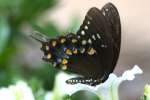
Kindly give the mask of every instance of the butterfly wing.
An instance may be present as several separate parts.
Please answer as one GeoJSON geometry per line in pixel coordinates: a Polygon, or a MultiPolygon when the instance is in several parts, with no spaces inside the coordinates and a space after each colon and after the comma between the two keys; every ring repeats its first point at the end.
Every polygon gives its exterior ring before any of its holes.
{"type": "Polygon", "coordinates": [[[79,60],[78,58],[80,64],[77,66],[79,66],[78,70],[75,70],[80,74],[85,74],[83,75],[87,77],[79,77],[70,79],[66,81],[67,83],[74,84],[80,83],[89,85],[94,86],[100,83],[105,81],[108,77],[110,73],[112,73],[117,62],[119,56],[121,40],[121,29],[120,18],[118,12],[116,8],[113,4],[109,3],[108,3],[100,11],[96,8],[91,8],[88,12],[83,23],[80,28],[80,29],[77,33],[78,37],[82,38],[79,40],[83,41],[85,39],[87,40],[92,37],[96,39],[95,36],[99,37],[98,38],[96,41],[92,41],[92,45],[94,49],[95,48],[97,52],[97,55],[93,56],[89,56],[83,57],[83,55],[80,55],[79,60]],[[80,70],[84,70],[85,71],[84,73],[80,70]],[[103,48],[101,47],[103,44],[103,48]]]}
{"type": "Polygon", "coordinates": [[[77,36],[80,37],[80,41],[91,39],[92,40],[92,44],[89,44],[84,47],[86,48],[91,47],[95,49],[97,52],[97,54],[93,56],[89,55],[78,55],[73,59],[78,59],[77,62],[78,63],[74,65],[70,65],[73,72],[77,73],[86,77],[98,77],[100,78],[104,76],[105,74],[105,79],[103,80],[107,79],[106,75],[107,73],[107,76],[113,71],[118,59],[119,54],[120,50],[121,34],[121,29],[120,20],[118,12],[116,8],[113,4],[109,3],[103,7],[101,11],[95,7],[90,9],[87,14],[84,21],[79,30],[77,33],[77,36]]]}
{"type": "Polygon", "coordinates": [[[112,62],[112,66],[114,67],[110,68],[111,72],[112,72],[117,62],[119,55],[120,51],[121,39],[121,27],[120,18],[117,8],[111,3],[109,3],[105,5],[101,10],[102,14],[105,16],[105,20],[106,19],[111,30],[112,37],[114,42],[113,43],[113,47],[114,57],[112,62]]]}
{"type": "Polygon", "coordinates": [[[111,66],[113,58],[113,53],[112,38],[111,31],[108,27],[107,21],[103,15],[100,10],[94,7],[89,10],[82,25],[77,33],[77,37],[79,37],[79,41],[82,43],[83,40],[88,41],[89,39],[93,42],[89,43],[84,46],[83,46],[86,50],[89,48],[93,48],[96,50],[96,54],[94,55],[88,55],[87,53],[81,54],[75,56],[72,61],[76,62],[76,63],[69,65],[70,71],[77,73],[80,75],[82,75],[85,77],[90,77],[97,78],[97,77],[101,78],[105,73],[108,67],[111,66]]]}

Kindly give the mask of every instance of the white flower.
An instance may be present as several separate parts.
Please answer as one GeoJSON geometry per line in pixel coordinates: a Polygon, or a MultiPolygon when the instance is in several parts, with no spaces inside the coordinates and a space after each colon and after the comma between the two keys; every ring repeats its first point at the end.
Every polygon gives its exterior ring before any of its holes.
{"type": "Polygon", "coordinates": [[[15,97],[15,95],[11,92],[13,91],[11,91],[7,88],[1,88],[0,91],[0,100],[16,100],[15,97]]]}
{"type": "Polygon", "coordinates": [[[21,81],[20,81],[15,85],[11,85],[7,88],[1,88],[0,91],[0,100],[34,100],[34,97],[31,89],[25,82],[21,81]]]}
{"type": "Polygon", "coordinates": [[[51,92],[47,92],[45,96],[44,100],[54,100],[52,95],[54,94],[51,92]]]}
{"type": "Polygon", "coordinates": [[[141,74],[143,73],[141,69],[136,65],[130,70],[128,70],[123,73],[121,77],[118,77],[114,74],[113,73],[108,76],[110,77],[106,80],[107,81],[103,83],[94,87],[82,84],[78,83],[80,84],[72,85],[66,84],[65,81],[66,80],[70,78],[74,77],[76,76],[71,76],[67,74],[63,73],[62,72],[58,74],[56,78],[55,85],[53,92],[47,94],[47,99],[44,100],[63,100],[62,99],[62,97],[67,94],[71,95],[76,92],[81,90],[85,90],[90,91],[94,93],[99,96],[100,100],[119,100],[118,93],[118,88],[121,82],[125,81],[126,80],[132,80],[134,79],[136,74],[141,74]],[[48,98],[49,96],[49,99],[48,98]]]}

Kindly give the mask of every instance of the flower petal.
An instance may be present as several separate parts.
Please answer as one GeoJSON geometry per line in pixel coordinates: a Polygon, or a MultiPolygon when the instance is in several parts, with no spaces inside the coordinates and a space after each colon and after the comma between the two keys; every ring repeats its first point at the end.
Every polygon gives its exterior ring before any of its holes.
{"type": "Polygon", "coordinates": [[[109,77],[105,82],[100,84],[95,87],[83,84],[70,85],[65,82],[65,80],[69,79],[73,77],[76,77],[74,76],[73,76],[66,74],[62,72],[57,75],[56,79],[55,86],[53,94],[53,99],[57,97],[58,98],[60,99],[54,99],[57,100],[61,99],[65,94],[73,95],[72,94],[74,93],[81,90],[86,90],[94,93],[98,95],[101,100],[119,100],[118,93],[118,88],[121,82],[125,81],[126,80],[132,80],[134,79],[136,74],[141,74],[144,72],[136,65],[130,70],[128,70],[123,73],[122,76],[118,77],[114,74],[113,73],[109,75],[109,77]]]}

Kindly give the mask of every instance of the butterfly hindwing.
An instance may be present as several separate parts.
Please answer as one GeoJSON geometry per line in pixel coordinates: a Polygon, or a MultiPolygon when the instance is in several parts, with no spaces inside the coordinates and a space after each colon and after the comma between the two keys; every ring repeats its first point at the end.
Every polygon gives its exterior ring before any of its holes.
{"type": "MultiPolygon", "coordinates": [[[[77,58],[79,59],[83,59],[85,60],[83,64],[82,65],[80,64],[77,66],[75,66],[80,68],[78,69],[84,69],[86,73],[87,74],[83,76],[90,77],[102,77],[104,75],[105,69],[109,66],[108,64],[112,63],[113,52],[112,51],[111,37],[110,30],[106,28],[108,28],[108,26],[107,21],[102,14],[99,9],[95,8],[91,8],[88,12],[83,23],[80,28],[78,32],[77,31],[77,36],[80,36],[80,39],[81,41],[85,39],[86,40],[91,39],[92,41],[92,49],[93,47],[97,52],[97,54],[92,56],[88,55],[79,55],[81,56],[77,58]],[[88,29],[84,29],[87,27],[88,27],[88,29]],[[84,34],[81,33],[84,31],[84,34]],[[108,63],[103,63],[106,62],[108,63]],[[105,47],[106,46],[108,47],[105,47]]],[[[88,45],[89,48],[91,45],[89,44],[88,45]]],[[[81,70],[77,70],[80,72],[81,72],[81,70]]],[[[78,62],[80,62],[79,60],[78,62]]],[[[82,73],[83,75],[83,72],[82,73]]]]}

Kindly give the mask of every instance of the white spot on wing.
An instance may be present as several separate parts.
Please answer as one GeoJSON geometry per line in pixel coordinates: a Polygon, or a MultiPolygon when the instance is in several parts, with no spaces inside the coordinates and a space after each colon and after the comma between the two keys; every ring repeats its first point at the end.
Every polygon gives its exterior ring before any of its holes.
{"type": "Polygon", "coordinates": [[[107,48],[107,45],[102,44],[101,47],[103,48],[107,48]]]}
{"type": "Polygon", "coordinates": [[[79,34],[77,37],[78,39],[81,38],[79,34]]]}
{"type": "Polygon", "coordinates": [[[82,45],[86,45],[86,40],[82,40],[82,45]]]}
{"type": "Polygon", "coordinates": [[[82,80],[82,84],[83,83],[86,81],[82,80]]]}
{"type": "Polygon", "coordinates": [[[103,10],[102,14],[105,16],[106,14],[103,10]]]}
{"type": "Polygon", "coordinates": [[[91,39],[88,39],[88,43],[91,44],[92,44],[92,43],[91,39]]]}
{"type": "Polygon", "coordinates": [[[87,23],[89,26],[90,22],[90,21],[88,21],[87,23]]]}
{"type": "Polygon", "coordinates": [[[62,68],[62,70],[66,70],[67,69],[67,65],[63,65],[62,68]]]}
{"type": "Polygon", "coordinates": [[[49,50],[49,46],[47,46],[45,48],[47,52],[49,50]]]}
{"type": "Polygon", "coordinates": [[[62,62],[62,59],[58,59],[58,62],[62,62]]]}
{"type": "Polygon", "coordinates": [[[57,63],[55,62],[54,61],[52,65],[55,67],[56,67],[57,63]]]}
{"type": "Polygon", "coordinates": [[[87,25],[84,27],[86,31],[87,29],[88,31],[88,26],[87,25]]]}
{"type": "Polygon", "coordinates": [[[95,41],[96,40],[95,35],[92,35],[92,37],[95,41]]]}
{"type": "Polygon", "coordinates": [[[98,34],[100,33],[97,33],[97,37],[100,39],[101,39],[100,35],[98,34]]]}
{"type": "Polygon", "coordinates": [[[69,80],[70,83],[72,83],[72,80],[69,80]]]}
{"type": "Polygon", "coordinates": [[[81,32],[82,35],[85,35],[85,31],[83,29],[81,32]]]}
{"type": "Polygon", "coordinates": [[[85,48],[82,48],[81,53],[84,53],[85,52],[85,48]]]}
{"type": "Polygon", "coordinates": [[[107,9],[109,8],[105,9],[107,11],[110,9],[107,9]]]}

